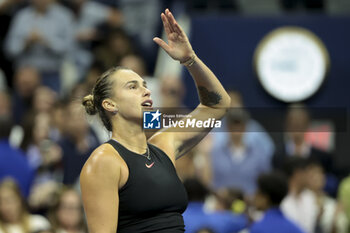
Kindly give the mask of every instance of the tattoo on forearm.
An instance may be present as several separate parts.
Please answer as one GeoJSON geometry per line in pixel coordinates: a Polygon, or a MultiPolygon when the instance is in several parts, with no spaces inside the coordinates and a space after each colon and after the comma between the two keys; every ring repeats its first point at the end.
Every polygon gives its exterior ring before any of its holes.
{"type": "Polygon", "coordinates": [[[198,90],[200,101],[203,104],[207,106],[213,106],[217,104],[221,101],[222,97],[220,94],[214,91],[210,91],[206,88],[202,86],[198,86],[198,90]]]}

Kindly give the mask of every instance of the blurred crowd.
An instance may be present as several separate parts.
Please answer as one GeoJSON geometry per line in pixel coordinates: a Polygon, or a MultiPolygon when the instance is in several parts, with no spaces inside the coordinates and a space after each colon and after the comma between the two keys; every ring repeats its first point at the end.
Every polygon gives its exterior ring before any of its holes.
{"type": "MultiPolygon", "coordinates": [[[[0,233],[83,233],[87,231],[79,188],[79,176],[81,168],[93,150],[110,137],[98,119],[85,116],[81,103],[82,97],[90,93],[97,78],[110,67],[119,65],[130,68],[146,79],[149,84],[155,104],[160,107],[184,107],[185,88],[178,73],[166,73],[160,77],[153,77],[158,50],[151,38],[161,35],[160,12],[170,3],[177,6],[178,12],[204,11],[212,8],[236,10],[241,1],[213,1],[105,0],[0,0],[0,204],[0,233]]],[[[335,167],[332,146],[323,146],[312,141],[309,132],[313,120],[305,106],[289,106],[286,112],[284,132],[272,135],[247,111],[229,112],[223,121],[228,132],[212,132],[193,150],[177,161],[176,168],[188,191],[189,205],[184,214],[186,232],[197,233],[268,232],[341,233],[349,232],[350,210],[350,178],[335,167]],[[276,227],[284,230],[276,231],[276,227]]],[[[279,1],[285,10],[292,11],[298,8],[322,10],[326,1],[279,1]]],[[[232,108],[244,109],[244,102],[238,90],[230,90],[232,108]]]]}
{"type": "Polygon", "coordinates": [[[335,166],[333,150],[327,148],[326,143],[318,143],[310,139],[317,136],[322,137],[330,132],[311,130],[313,120],[310,113],[306,107],[300,104],[293,104],[286,109],[283,132],[267,132],[262,125],[249,114],[240,93],[235,90],[229,90],[232,108],[224,119],[224,124],[230,132],[212,132],[188,155],[178,160],[177,165],[178,172],[188,190],[190,203],[184,215],[189,232],[197,232],[201,228],[213,230],[204,232],[264,232],[268,233],[281,232],[302,232],[306,233],[349,232],[349,203],[350,199],[349,178],[335,166]]]}

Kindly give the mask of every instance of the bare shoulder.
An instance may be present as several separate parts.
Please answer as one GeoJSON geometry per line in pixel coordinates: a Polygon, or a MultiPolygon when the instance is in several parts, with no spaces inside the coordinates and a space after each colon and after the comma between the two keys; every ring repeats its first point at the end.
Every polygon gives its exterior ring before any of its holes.
{"type": "Polygon", "coordinates": [[[123,161],[122,160],[119,154],[111,145],[107,144],[102,144],[93,151],[89,158],[84,165],[80,175],[81,178],[98,175],[102,174],[107,175],[119,177],[120,169],[120,167],[123,161]]]}
{"type": "Polygon", "coordinates": [[[174,133],[170,132],[157,132],[150,138],[148,140],[149,143],[154,145],[156,146],[165,152],[173,162],[174,164],[175,162],[175,152],[174,137],[174,133]]]}
{"type": "Polygon", "coordinates": [[[112,146],[108,144],[103,144],[96,149],[90,156],[84,166],[80,175],[80,185],[85,213],[86,213],[87,221],[89,228],[89,232],[116,232],[118,215],[119,199],[118,193],[120,180],[121,163],[118,158],[119,156],[112,146]]]}

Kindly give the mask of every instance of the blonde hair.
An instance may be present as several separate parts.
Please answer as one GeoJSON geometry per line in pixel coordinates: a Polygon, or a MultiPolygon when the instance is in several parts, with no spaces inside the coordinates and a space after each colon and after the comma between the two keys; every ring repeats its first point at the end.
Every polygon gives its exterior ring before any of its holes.
{"type": "MultiPolygon", "coordinates": [[[[53,204],[50,209],[49,212],[48,217],[51,224],[54,230],[56,230],[60,228],[60,224],[57,215],[57,213],[60,207],[62,201],[62,197],[68,192],[75,192],[79,197],[79,193],[77,190],[70,186],[62,186],[55,194],[53,202],[53,204]]],[[[84,212],[83,207],[81,202],[81,213],[82,215],[81,220],[79,224],[79,228],[85,232],[87,232],[87,228],[86,223],[84,217],[84,212]]]]}
{"type": "MultiPolygon", "coordinates": [[[[21,229],[23,233],[30,233],[29,220],[29,214],[26,207],[26,203],[17,184],[14,180],[10,178],[7,178],[0,182],[0,191],[6,189],[10,190],[17,196],[21,203],[21,207],[20,220],[19,224],[21,229]]],[[[5,222],[0,213],[0,230],[5,233],[9,233],[8,232],[6,228],[7,223],[5,222]]]]}

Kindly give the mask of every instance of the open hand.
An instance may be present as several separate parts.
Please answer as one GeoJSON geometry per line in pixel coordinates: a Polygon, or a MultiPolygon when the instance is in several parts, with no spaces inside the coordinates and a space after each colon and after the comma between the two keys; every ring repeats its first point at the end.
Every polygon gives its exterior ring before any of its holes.
{"type": "Polygon", "coordinates": [[[156,37],[152,40],[157,43],[161,47],[175,60],[182,62],[186,61],[191,58],[195,54],[190,43],[187,36],[182,29],[175,19],[171,12],[167,8],[164,13],[161,14],[161,17],[168,41],[168,44],[161,39],[156,37]]]}

